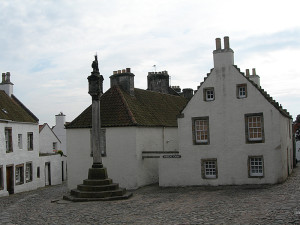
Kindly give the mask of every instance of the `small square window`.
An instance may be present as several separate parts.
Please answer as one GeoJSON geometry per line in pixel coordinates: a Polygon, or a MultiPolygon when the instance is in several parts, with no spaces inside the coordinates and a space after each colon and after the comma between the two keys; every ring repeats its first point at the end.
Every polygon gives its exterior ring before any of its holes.
{"type": "Polygon", "coordinates": [[[264,167],[263,156],[249,156],[248,160],[249,172],[249,177],[263,177],[264,175],[264,167]]]}
{"type": "Polygon", "coordinates": [[[22,134],[18,134],[18,145],[19,149],[22,149],[23,148],[22,141],[22,134]]]}
{"type": "Polygon", "coordinates": [[[21,165],[16,165],[15,171],[15,175],[16,185],[19,185],[24,183],[24,164],[19,164],[21,165]]]}
{"type": "Polygon", "coordinates": [[[214,88],[212,87],[208,88],[205,88],[203,89],[204,93],[203,92],[204,100],[205,101],[211,101],[215,100],[215,97],[214,88]]]}
{"type": "Polygon", "coordinates": [[[237,91],[236,89],[237,94],[237,98],[242,99],[242,98],[246,98],[247,96],[247,84],[238,84],[237,87],[237,91]]]}
{"type": "Polygon", "coordinates": [[[205,179],[216,179],[217,177],[217,172],[218,174],[217,167],[217,159],[202,159],[202,178],[205,179]]]}

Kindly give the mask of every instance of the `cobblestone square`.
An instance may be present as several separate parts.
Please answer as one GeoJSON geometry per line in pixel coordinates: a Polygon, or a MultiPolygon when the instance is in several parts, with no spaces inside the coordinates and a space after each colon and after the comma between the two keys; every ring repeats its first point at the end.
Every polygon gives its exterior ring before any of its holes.
{"type": "Polygon", "coordinates": [[[103,202],[84,202],[80,203],[70,202],[62,200],[62,196],[68,192],[66,184],[42,188],[34,191],[16,194],[6,197],[0,198],[0,224],[7,224],[117,224],[300,224],[300,170],[298,166],[284,184],[274,185],[252,186],[195,187],[161,188],[156,185],[147,186],[133,191],[133,197],[127,200],[103,202]]]}

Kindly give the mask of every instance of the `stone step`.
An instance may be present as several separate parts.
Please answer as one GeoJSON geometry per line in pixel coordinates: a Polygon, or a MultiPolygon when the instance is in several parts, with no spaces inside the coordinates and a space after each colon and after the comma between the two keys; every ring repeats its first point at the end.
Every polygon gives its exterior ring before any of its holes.
{"type": "Polygon", "coordinates": [[[120,185],[112,183],[114,184],[104,185],[88,185],[82,184],[77,186],[77,189],[81,191],[88,191],[99,192],[104,191],[115,190],[119,189],[119,186],[120,185]]]}
{"type": "Polygon", "coordinates": [[[75,202],[79,202],[96,201],[107,201],[120,200],[124,200],[129,199],[132,195],[132,193],[125,193],[124,195],[120,196],[107,197],[101,198],[87,198],[75,197],[70,195],[66,195],[62,197],[64,198],[62,199],[71,201],[75,202]]]}
{"type": "Polygon", "coordinates": [[[107,185],[112,184],[112,179],[108,179],[110,178],[106,179],[99,179],[101,180],[93,179],[85,179],[83,182],[84,185],[90,185],[94,186],[103,185],[107,185]]]}
{"type": "Polygon", "coordinates": [[[110,197],[121,196],[125,194],[126,193],[126,189],[121,189],[106,191],[97,192],[89,191],[81,191],[77,189],[73,189],[72,191],[71,189],[71,195],[78,198],[105,198],[110,197]]]}

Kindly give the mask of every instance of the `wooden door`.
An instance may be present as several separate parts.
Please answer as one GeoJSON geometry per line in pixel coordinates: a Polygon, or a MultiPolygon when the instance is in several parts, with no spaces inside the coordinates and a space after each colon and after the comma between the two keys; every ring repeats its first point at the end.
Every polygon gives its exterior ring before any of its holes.
{"type": "Polygon", "coordinates": [[[50,162],[46,162],[45,165],[45,183],[46,187],[47,185],[51,185],[51,173],[50,162]]]}
{"type": "Polygon", "coordinates": [[[7,191],[10,193],[8,194],[13,194],[14,192],[14,186],[13,171],[13,166],[7,166],[6,169],[6,179],[7,191]]]}

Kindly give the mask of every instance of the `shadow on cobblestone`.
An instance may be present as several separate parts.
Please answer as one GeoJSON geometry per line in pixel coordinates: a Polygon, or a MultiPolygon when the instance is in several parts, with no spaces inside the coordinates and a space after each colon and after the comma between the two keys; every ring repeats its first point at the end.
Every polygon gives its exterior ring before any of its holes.
{"type": "Polygon", "coordinates": [[[35,191],[22,193],[0,198],[0,224],[300,224],[300,169],[296,168],[286,182],[278,185],[225,186],[217,187],[191,187],[161,188],[156,185],[147,186],[134,191],[134,196],[129,200],[106,202],[87,202],[75,203],[62,200],[62,196],[68,193],[66,184],[42,188],[35,191]]]}

